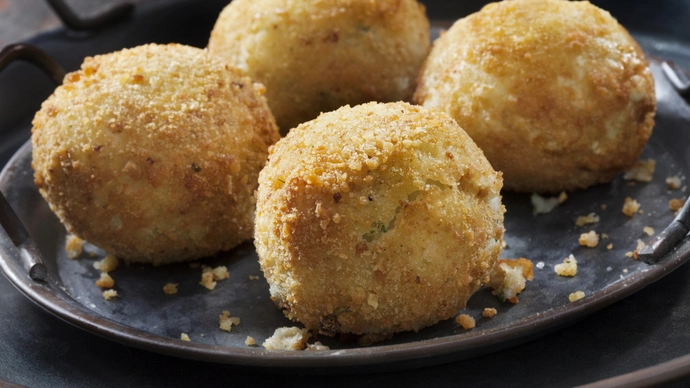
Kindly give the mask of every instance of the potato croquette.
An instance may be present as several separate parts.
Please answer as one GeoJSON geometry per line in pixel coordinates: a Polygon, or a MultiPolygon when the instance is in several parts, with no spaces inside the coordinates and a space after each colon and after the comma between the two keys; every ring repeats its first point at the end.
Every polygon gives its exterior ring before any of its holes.
{"type": "Polygon", "coordinates": [[[269,161],[259,177],[255,234],[255,242],[262,269],[269,283],[272,298],[290,319],[299,321],[310,329],[328,335],[339,333],[389,333],[420,329],[456,315],[470,297],[487,278],[500,253],[503,239],[503,208],[499,194],[502,183],[500,173],[495,172],[480,150],[455,121],[445,114],[405,103],[369,103],[352,108],[346,106],[297,127],[269,150],[269,161]]]}
{"type": "Polygon", "coordinates": [[[458,21],[436,41],[421,73],[414,100],[425,107],[439,109],[451,115],[482,149],[494,168],[503,172],[506,189],[524,192],[555,192],[578,189],[609,181],[616,175],[634,164],[652,132],[656,103],[653,78],[642,51],[624,28],[608,13],[589,3],[558,0],[518,0],[489,4],[478,12],[458,21]]]}
{"type": "Polygon", "coordinates": [[[321,0],[307,1],[277,0],[233,0],[221,13],[212,32],[208,46],[210,52],[224,57],[244,71],[253,79],[264,84],[267,88],[266,97],[282,133],[325,112],[333,110],[347,104],[353,105],[371,101],[385,102],[402,100],[410,101],[416,85],[416,78],[430,47],[429,24],[424,7],[415,0],[343,0],[331,1],[321,0]]]}
{"type": "Polygon", "coordinates": [[[68,231],[123,259],[158,264],[197,258],[230,249],[253,235],[254,193],[258,184],[258,173],[265,163],[269,146],[279,138],[277,127],[262,94],[263,87],[242,76],[241,72],[203,50],[180,45],[156,45],[152,44],[85,59],[80,70],[67,75],[63,83],[43,104],[33,121],[32,137],[34,178],[41,193],[68,231]]]}

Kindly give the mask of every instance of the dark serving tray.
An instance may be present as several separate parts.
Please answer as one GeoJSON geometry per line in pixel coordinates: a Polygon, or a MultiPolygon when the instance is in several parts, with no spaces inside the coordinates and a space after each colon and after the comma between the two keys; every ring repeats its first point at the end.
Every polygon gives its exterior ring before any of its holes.
{"type": "MultiPolygon", "coordinates": [[[[668,192],[664,180],[669,175],[689,176],[690,162],[687,151],[690,140],[690,108],[665,80],[655,59],[653,63],[659,107],[654,134],[642,157],[657,159],[655,178],[651,183],[629,185],[619,177],[610,184],[571,194],[568,200],[549,214],[533,216],[528,195],[505,194],[507,247],[502,257],[526,257],[545,264],[543,269],[535,269],[535,278],[520,297],[518,305],[501,304],[485,289],[472,298],[467,312],[477,317],[483,307],[496,307],[500,314],[490,320],[479,320],[477,328],[466,332],[450,320],[416,333],[402,333],[387,341],[365,349],[320,337],[333,350],[321,352],[272,352],[244,346],[245,335],[252,335],[260,343],[279,326],[293,325],[270,303],[265,280],[249,280],[248,275],[261,275],[253,249],[248,243],[224,256],[203,261],[208,265],[227,265],[233,275],[210,293],[197,284],[201,272],[184,264],[159,267],[132,265],[113,272],[121,298],[114,302],[105,302],[93,283],[98,273],[90,267],[93,259],[67,260],[64,251],[64,230],[33,187],[29,145],[20,148],[0,176],[0,187],[42,250],[51,278],[45,283],[32,281],[23,270],[6,236],[0,233],[1,267],[12,283],[30,299],[57,316],[92,333],[143,349],[190,359],[269,368],[270,372],[329,373],[396,370],[452,362],[514,346],[572,323],[653,283],[677,268],[690,257],[690,241],[686,241],[658,264],[650,265],[625,257],[625,252],[633,250],[638,239],[649,240],[641,228],[651,225],[658,233],[674,218],[667,205],[668,199],[687,195],[685,191],[668,192]],[[580,274],[572,279],[559,278],[552,267],[572,252],[578,258],[580,274]],[[595,249],[578,247],[577,236],[591,229],[610,235],[595,249]],[[217,315],[226,309],[243,320],[230,334],[217,329],[217,315]],[[628,218],[620,213],[624,197],[630,196],[642,203],[643,214],[628,218]],[[601,215],[601,223],[579,228],[574,225],[575,217],[592,212],[601,215]],[[161,286],[170,280],[180,283],[180,293],[170,298],[161,292],[161,286]],[[572,304],[567,301],[569,292],[584,290],[587,298],[572,304]],[[192,342],[179,341],[180,332],[191,334],[192,342]],[[614,244],[612,251],[605,248],[609,242],[614,244]]],[[[216,16],[224,2],[154,1],[139,5],[131,19],[85,39],[65,38],[62,30],[36,37],[32,42],[53,54],[67,69],[76,69],[85,56],[149,42],[179,42],[203,47],[216,16]]],[[[0,104],[3,108],[0,126],[0,157],[7,159],[27,139],[30,118],[51,89],[49,81],[30,68],[13,65],[0,78],[0,104]]],[[[673,29],[656,29],[642,24],[641,32],[634,34],[648,54],[690,67],[690,44],[668,38],[673,29]]],[[[450,3],[431,2],[427,5],[432,20],[438,11],[448,20],[450,3]]],[[[690,365],[679,358],[673,368],[690,365]]],[[[668,365],[663,373],[671,377],[668,365]]],[[[659,372],[647,371],[646,377],[659,372]]],[[[463,10],[456,7],[458,18],[463,10]]]]}

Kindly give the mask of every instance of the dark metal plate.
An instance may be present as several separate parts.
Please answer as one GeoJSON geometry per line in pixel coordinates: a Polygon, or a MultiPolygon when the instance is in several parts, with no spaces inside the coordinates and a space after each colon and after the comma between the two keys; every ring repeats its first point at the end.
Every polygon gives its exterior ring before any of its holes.
{"type": "MultiPolygon", "coordinates": [[[[690,166],[686,152],[690,139],[690,108],[670,87],[654,66],[659,104],[656,128],[642,158],[656,158],[657,168],[653,182],[631,186],[618,177],[611,183],[571,194],[568,200],[549,214],[533,216],[528,195],[505,194],[507,244],[503,257],[526,257],[545,264],[544,269],[535,269],[535,278],[521,295],[518,305],[502,304],[485,289],[474,296],[465,312],[479,318],[484,307],[496,307],[500,313],[492,319],[479,319],[475,330],[463,331],[451,319],[416,333],[401,333],[390,340],[367,348],[341,344],[336,340],[319,337],[334,350],[317,352],[271,352],[243,345],[249,334],[260,343],[278,327],[292,325],[270,301],[265,280],[250,280],[249,275],[261,275],[252,245],[248,243],[223,256],[202,260],[207,266],[226,265],[231,273],[231,278],[220,282],[215,290],[209,291],[198,284],[201,271],[182,264],[157,267],[137,265],[121,266],[113,275],[120,298],[105,302],[94,283],[98,275],[88,254],[77,260],[67,260],[64,249],[65,231],[43,201],[32,182],[29,145],[21,147],[0,176],[0,187],[40,247],[51,276],[47,283],[33,282],[20,265],[15,251],[4,233],[0,233],[0,267],[13,284],[32,300],[63,319],[89,331],[126,344],[161,353],[214,362],[275,367],[357,366],[391,364],[419,366],[474,356],[517,344],[565,325],[639,290],[675,269],[690,257],[690,242],[686,240],[659,264],[650,266],[626,257],[625,252],[634,250],[637,239],[650,240],[641,230],[649,225],[659,232],[674,218],[668,207],[668,199],[683,196],[685,192],[669,192],[664,181],[666,176],[677,175],[687,176],[690,166]],[[553,271],[553,266],[572,253],[579,259],[579,274],[573,278],[560,278],[553,271]],[[577,241],[578,235],[591,229],[610,235],[596,248],[582,248],[577,241]],[[243,321],[229,333],[218,330],[218,316],[225,309],[243,321]],[[643,213],[629,218],[620,213],[625,196],[633,197],[642,204],[643,213]],[[575,217],[591,212],[599,213],[602,222],[583,228],[575,227],[575,217]],[[168,282],[179,283],[180,293],[170,296],[162,293],[162,286],[168,282]],[[583,290],[587,298],[572,304],[568,302],[568,293],[583,290]],[[193,342],[179,341],[181,332],[189,334],[193,342]],[[615,249],[605,249],[610,242],[615,249]]],[[[690,62],[690,53],[683,45],[674,46],[645,36],[637,37],[648,52],[682,62],[690,62]]],[[[93,46],[68,54],[75,58],[90,54],[93,46]]],[[[106,45],[98,50],[111,51],[116,48],[106,45]]]]}

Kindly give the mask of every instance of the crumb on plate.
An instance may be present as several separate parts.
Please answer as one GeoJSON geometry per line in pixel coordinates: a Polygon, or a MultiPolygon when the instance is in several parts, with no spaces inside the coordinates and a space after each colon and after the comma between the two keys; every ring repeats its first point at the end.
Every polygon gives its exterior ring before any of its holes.
{"type": "Polygon", "coordinates": [[[555,265],[554,268],[555,272],[560,276],[569,277],[574,277],[577,273],[577,261],[573,254],[570,254],[568,258],[564,259],[562,263],[555,265]]]}
{"type": "Polygon", "coordinates": [[[322,343],[318,341],[313,344],[307,344],[307,348],[304,350],[309,351],[316,351],[325,350],[329,350],[331,349],[327,346],[322,344],[322,343]]]}
{"type": "Polygon", "coordinates": [[[190,337],[185,333],[181,333],[180,339],[184,341],[191,341],[190,337]]]}
{"type": "Polygon", "coordinates": [[[247,336],[245,340],[245,345],[249,346],[253,346],[256,345],[256,342],[254,338],[250,336],[247,336]]]}
{"type": "Polygon", "coordinates": [[[576,291],[576,292],[569,294],[569,296],[568,298],[571,303],[584,298],[585,297],[585,293],[582,291],[576,291]]]}
{"type": "Polygon", "coordinates": [[[105,300],[109,300],[118,296],[118,294],[116,290],[110,289],[109,290],[105,290],[103,293],[103,296],[105,300]]]}
{"type": "Polygon", "coordinates": [[[640,209],[640,203],[633,199],[629,197],[626,197],[622,211],[624,214],[631,217],[632,216],[640,209]]]}
{"type": "Polygon", "coordinates": [[[305,348],[307,340],[311,336],[306,328],[290,327],[282,327],[276,329],[273,335],[267,339],[262,345],[265,348],[269,350],[301,350],[305,348]]]}
{"type": "Polygon", "coordinates": [[[626,171],[623,177],[624,180],[632,180],[640,182],[651,182],[655,168],[656,162],[654,159],[647,159],[645,160],[638,160],[632,168],[626,171]]]}
{"type": "Polygon", "coordinates": [[[231,331],[233,325],[236,326],[240,324],[240,318],[238,317],[231,317],[229,311],[223,311],[221,315],[219,317],[219,327],[223,330],[229,332],[231,331]]]}
{"type": "Polygon", "coordinates": [[[550,198],[543,197],[536,193],[532,193],[530,198],[533,209],[533,214],[548,213],[552,211],[556,207],[567,199],[567,195],[563,190],[558,197],[548,197],[550,198]]]}
{"type": "Polygon", "coordinates": [[[69,259],[74,259],[78,257],[82,254],[85,241],[78,237],[72,234],[67,234],[66,241],[65,250],[69,259]]]}
{"type": "Polygon", "coordinates": [[[494,266],[491,272],[489,281],[487,285],[493,289],[492,293],[497,296],[503,301],[508,301],[514,304],[519,302],[517,295],[524,290],[527,280],[531,281],[533,278],[533,265],[531,260],[523,258],[517,259],[499,259],[494,266]]]}
{"type": "Polygon", "coordinates": [[[101,288],[105,288],[108,289],[113,287],[115,283],[113,278],[107,273],[105,272],[101,272],[100,278],[95,282],[95,285],[101,288]]]}
{"type": "Polygon", "coordinates": [[[677,176],[671,176],[666,178],[666,180],[667,188],[671,190],[675,190],[679,189],[682,185],[682,182],[679,176],[675,175],[677,176]]]}
{"type": "Polygon", "coordinates": [[[463,329],[468,330],[473,328],[476,326],[476,322],[474,318],[467,314],[460,314],[460,315],[456,317],[456,322],[461,325],[463,329]]]}
{"type": "Polygon", "coordinates": [[[643,229],[643,232],[648,236],[650,236],[654,235],[654,231],[655,232],[653,228],[649,226],[645,226],[643,229]]]}
{"type": "Polygon", "coordinates": [[[669,201],[669,208],[673,211],[677,211],[681,209],[684,205],[686,200],[683,198],[675,198],[670,200],[669,201]]]}
{"type": "Polygon", "coordinates": [[[117,258],[112,254],[107,254],[103,259],[99,261],[95,261],[93,264],[93,268],[100,270],[103,272],[110,272],[115,270],[119,267],[119,262],[117,258]]]}
{"type": "Polygon", "coordinates": [[[599,236],[594,230],[590,230],[588,233],[584,233],[580,235],[579,240],[579,244],[582,246],[586,246],[592,248],[597,246],[599,242],[599,236]]]}
{"type": "Polygon", "coordinates": [[[164,285],[163,290],[164,293],[169,295],[176,294],[178,291],[178,284],[174,283],[168,283],[164,285]]]}
{"type": "Polygon", "coordinates": [[[578,216],[576,220],[576,226],[581,227],[587,224],[596,223],[600,222],[600,217],[594,213],[592,212],[585,216],[578,216]]]}
{"type": "Polygon", "coordinates": [[[482,314],[483,317],[490,318],[496,315],[497,314],[497,310],[494,308],[484,308],[482,314]]]}

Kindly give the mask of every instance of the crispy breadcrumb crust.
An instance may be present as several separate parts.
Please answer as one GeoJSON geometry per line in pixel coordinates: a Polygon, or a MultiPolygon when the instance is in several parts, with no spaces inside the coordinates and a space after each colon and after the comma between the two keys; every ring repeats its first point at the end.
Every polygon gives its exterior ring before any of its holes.
{"type": "Polygon", "coordinates": [[[653,77],[643,53],[632,37],[610,14],[585,1],[539,0],[515,0],[489,4],[480,11],[458,21],[436,41],[421,72],[414,100],[423,106],[437,108],[449,113],[482,149],[495,169],[504,172],[505,189],[526,192],[554,192],[584,188],[609,181],[617,174],[634,164],[651,134],[656,105],[653,77]]]}
{"type": "Polygon", "coordinates": [[[414,0],[324,0],[302,1],[280,0],[233,0],[221,13],[212,31],[208,46],[211,52],[226,58],[253,79],[266,85],[268,102],[283,133],[303,122],[316,118],[320,112],[332,111],[346,104],[354,105],[370,101],[410,101],[416,85],[416,78],[430,47],[429,24],[423,5],[414,0]]]}
{"type": "Polygon", "coordinates": [[[63,83],[43,104],[33,121],[33,163],[35,182],[43,196],[70,232],[121,258],[131,261],[165,263],[207,256],[230,248],[251,237],[253,228],[254,196],[258,174],[265,162],[268,147],[280,137],[262,92],[262,86],[241,75],[240,71],[203,50],[186,46],[150,44],[109,54],[86,58],[80,70],[67,75],[63,83]]]}
{"type": "Polygon", "coordinates": [[[290,319],[298,320],[308,328],[330,336],[336,333],[388,333],[419,329],[454,316],[487,277],[501,250],[503,235],[503,208],[500,197],[501,179],[468,135],[447,115],[404,103],[370,103],[351,108],[347,106],[299,126],[270,149],[269,161],[259,177],[255,238],[255,243],[264,274],[269,283],[272,297],[290,319]]]}

